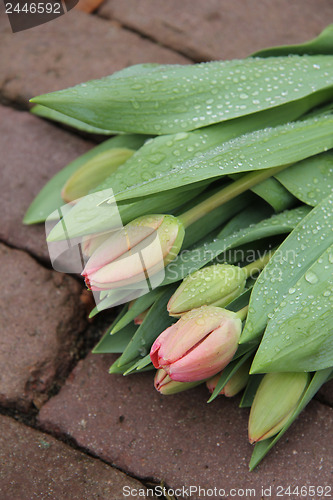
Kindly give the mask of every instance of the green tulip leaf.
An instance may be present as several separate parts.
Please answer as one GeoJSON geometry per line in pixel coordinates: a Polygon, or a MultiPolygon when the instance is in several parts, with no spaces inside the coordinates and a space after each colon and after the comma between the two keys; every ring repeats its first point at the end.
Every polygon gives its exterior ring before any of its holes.
{"type": "Polygon", "coordinates": [[[139,149],[147,139],[147,136],[137,135],[132,134],[128,135],[117,136],[107,140],[76,159],[55,175],[42,189],[33,201],[27,211],[23,219],[24,224],[32,224],[44,222],[50,214],[62,206],[64,202],[61,196],[61,191],[65,183],[73,174],[76,171],[86,163],[91,160],[96,156],[112,148],[118,148],[139,149]]]}
{"type": "Polygon", "coordinates": [[[321,370],[333,366],[333,245],[331,245],[289,290],[287,295],[274,312],[273,316],[269,321],[251,368],[251,373],[283,372],[290,371],[291,365],[294,372],[307,372],[321,370]]]}
{"type": "Polygon", "coordinates": [[[287,190],[300,200],[308,205],[315,206],[322,201],[322,199],[330,195],[333,191],[333,151],[329,151],[303,160],[298,163],[279,173],[275,176],[287,190]]]}
{"type": "Polygon", "coordinates": [[[128,310],[114,325],[110,331],[111,335],[114,335],[135,319],[135,317],[142,313],[150,307],[160,296],[162,292],[158,287],[148,293],[136,299],[132,307],[128,309],[128,310]]]}
{"type": "Polygon", "coordinates": [[[288,45],[275,47],[264,49],[252,54],[252,57],[262,57],[287,56],[291,54],[306,55],[324,54],[331,55],[333,54],[333,23],[324,29],[319,35],[319,36],[311,40],[301,44],[293,45],[288,45]]]}
{"type": "Polygon", "coordinates": [[[117,366],[128,365],[128,363],[132,362],[130,366],[134,363],[134,360],[145,357],[148,353],[152,344],[157,337],[161,333],[175,322],[175,319],[169,316],[166,307],[171,296],[176,289],[176,285],[172,287],[169,287],[160,295],[152,306],[130,342],[120,358],[117,361],[117,366]]]}
{"type": "MultiPolygon", "coordinates": [[[[243,194],[225,203],[202,217],[191,225],[189,229],[185,231],[185,237],[183,243],[182,248],[189,248],[204,238],[210,233],[219,228],[222,224],[226,222],[233,216],[242,210],[242,209],[250,204],[254,197],[249,194],[251,193],[243,193],[243,194]]],[[[198,200],[194,200],[196,204],[198,200]]]]}
{"type": "Polygon", "coordinates": [[[132,293],[133,295],[133,289],[127,289],[121,288],[123,289],[117,289],[106,291],[100,292],[100,302],[93,309],[89,314],[89,318],[95,317],[98,313],[102,311],[116,306],[122,303],[128,302],[130,299],[132,293]]]}
{"type": "Polygon", "coordinates": [[[253,285],[251,282],[251,286],[246,288],[245,291],[231,302],[225,306],[225,308],[232,311],[237,312],[248,305],[250,296],[251,295],[251,291],[253,287],[253,285]]]}
{"type": "Polygon", "coordinates": [[[133,202],[134,203],[107,203],[114,198],[110,194],[110,188],[107,192],[101,191],[97,191],[80,199],[70,210],[66,210],[64,216],[60,209],[56,213],[62,216],[61,220],[56,224],[48,235],[47,240],[49,242],[62,240],[66,238],[73,238],[110,230],[114,229],[114,224],[119,227],[120,220],[123,225],[142,215],[159,213],[162,206],[166,213],[170,213],[178,207],[182,205],[187,201],[194,199],[205,189],[207,182],[189,186],[155,194],[133,202]]]}
{"type": "Polygon", "coordinates": [[[227,175],[266,169],[295,163],[333,147],[333,117],[331,110],[309,118],[281,125],[268,127],[259,129],[247,127],[248,134],[244,132],[244,124],[241,130],[231,122],[215,126],[213,135],[207,128],[194,132],[158,137],[149,141],[126,162],[117,172],[99,185],[98,190],[112,188],[117,201],[139,197],[201,181],[207,179],[214,179],[227,175]],[[232,125],[235,133],[228,140],[228,129],[232,125]],[[217,129],[224,127],[224,133],[219,134],[217,129]],[[217,135],[221,138],[217,144],[217,135]]]}
{"type": "Polygon", "coordinates": [[[104,338],[108,338],[110,334],[111,329],[121,318],[126,312],[128,308],[128,306],[126,305],[124,305],[119,312],[115,319],[102,338],[92,351],[93,353],[98,352],[94,350],[96,349],[100,350],[100,345],[103,341],[104,338]]]}
{"type": "MultiPolygon", "coordinates": [[[[278,213],[291,207],[296,204],[296,198],[277,180],[273,177],[267,179],[250,190],[259,196],[272,206],[274,210],[278,213]]],[[[290,166],[287,170],[289,170],[290,166]]]]}
{"type": "Polygon", "coordinates": [[[284,241],[265,267],[265,272],[260,275],[253,288],[250,301],[247,319],[240,341],[244,343],[254,339],[265,329],[268,319],[273,314],[275,309],[288,295],[288,290],[292,289],[308,269],[333,242],[333,235],[331,218],[333,201],[333,194],[325,199],[318,205],[304,218],[284,241]]]}
{"type": "Polygon", "coordinates": [[[138,327],[132,323],[126,326],[115,335],[111,335],[108,331],[92,351],[92,352],[97,354],[108,353],[122,353],[126,348],[129,343],[133,337],[138,327]]]}
{"type": "MultiPolygon", "coordinates": [[[[280,212],[291,207],[296,204],[297,200],[284,186],[273,177],[270,177],[258,184],[251,188],[250,187],[251,191],[271,205],[275,212],[280,212]]],[[[242,178],[243,174],[236,174],[230,176],[231,179],[236,180],[242,178]]]]}
{"type": "Polygon", "coordinates": [[[272,108],[301,98],[332,85],[333,56],[327,55],[305,56],[292,55],[288,57],[250,58],[242,60],[220,61],[188,65],[179,65],[137,66],[113,75],[81,84],[71,88],[36,97],[30,101],[48,107],[98,128],[128,132],[152,134],[163,134],[188,131],[262,110],[272,108]]]}
{"type": "Polygon", "coordinates": [[[241,230],[246,228],[252,224],[256,224],[266,219],[270,218],[273,214],[272,209],[262,202],[258,200],[257,203],[254,203],[250,206],[243,210],[229,221],[220,231],[217,236],[219,238],[225,238],[241,230]]]}
{"type": "Polygon", "coordinates": [[[42,118],[60,123],[64,125],[68,126],[81,131],[92,134],[105,135],[112,135],[118,133],[113,131],[95,127],[86,123],[66,115],[48,107],[40,105],[36,105],[29,111],[33,114],[42,118]]]}
{"type": "MultiPolygon", "coordinates": [[[[198,245],[190,250],[186,250],[180,253],[175,260],[166,267],[166,273],[163,285],[169,284],[182,279],[189,274],[201,268],[223,253],[231,249],[259,239],[279,234],[283,234],[292,231],[295,227],[305,216],[310,211],[309,207],[303,206],[298,208],[286,211],[254,224],[254,217],[262,218],[265,214],[260,207],[246,210],[242,215],[249,225],[236,230],[230,234],[225,231],[229,231],[228,226],[216,237],[211,240],[198,245]]],[[[241,214],[237,218],[237,225],[241,224],[241,214]]]]}
{"type": "MultiPolygon", "coordinates": [[[[109,373],[112,374],[124,374],[125,371],[129,368],[130,368],[133,363],[134,362],[131,362],[126,365],[118,366],[117,361],[119,360],[116,360],[111,366],[109,369],[109,373]]],[[[137,358],[136,362],[138,360],[137,358]]]]}
{"type": "Polygon", "coordinates": [[[149,354],[144,357],[145,358],[140,359],[137,361],[129,368],[123,373],[124,375],[125,376],[142,371],[143,371],[143,369],[147,370],[148,366],[151,369],[155,369],[150,359],[150,355],[149,354]]]}
{"type": "Polygon", "coordinates": [[[261,381],[263,377],[263,375],[250,375],[248,383],[244,391],[241,401],[239,405],[240,408],[246,408],[251,407],[257,390],[261,381]]]}
{"type": "Polygon", "coordinates": [[[284,434],[290,426],[296,419],[301,412],[311,400],[323,384],[332,376],[333,372],[332,368],[328,368],[316,372],[313,377],[309,385],[293,413],[287,421],[282,430],[275,436],[257,443],[254,448],[250,462],[249,467],[251,471],[257,466],[270,450],[284,434]]]}
{"type": "Polygon", "coordinates": [[[223,388],[232,377],[253,353],[253,350],[250,350],[242,356],[230,362],[224,370],[223,370],[214,390],[207,402],[208,403],[212,402],[220,393],[223,388]]]}

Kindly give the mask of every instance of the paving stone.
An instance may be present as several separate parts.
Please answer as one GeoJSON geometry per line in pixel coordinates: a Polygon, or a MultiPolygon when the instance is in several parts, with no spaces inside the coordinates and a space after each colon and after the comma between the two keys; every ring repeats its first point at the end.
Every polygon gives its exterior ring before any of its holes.
{"type": "Polygon", "coordinates": [[[90,457],[57,440],[50,436],[23,425],[8,417],[0,416],[0,494],[1,500],[27,500],[38,499],[63,500],[67,499],[74,500],[119,500],[125,498],[122,493],[128,489],[134,489],[142,492],[141,498],[148,498],[142,484],[98,460],[90,457]]]}
{"type": "MultiPolygon", "coordinates": [[[[248,409],[238,409],[238,399],[221,398],[208,406],[206,387],[200,387],[182,394],[167,397],[159,395],[152,387],[152,372],[128,377],[108,374],[108,368],[115,358],[111,355],[90,355],[77,365],[58,395],[48,401],[43,407],[39,415],[39,422],[43,428],[71,436],[79,444],[98,456],[140,478],[151,477],[165,480],[169,487],[176,488],[195,486],[223,489],[227,492],[232,488],[256,488],[256,499],[263,498],[260,487],[298,485],[331,485],[333,459],[331,443],[328,437],[332,432],[333,420],[333,409],[314,401],[310,404],[299,419],[266,458],[259,468],[251,474],[247,471],[252,448],[247,441],[247,427],[248,409]]],[[[199,494],[192,494],[192,499],[205,498],[199,494]]],[[[232,498],[221,494],[210,498],[232,498]]]]}
{"type": "Polygon", "coordinates": [[[43,25],[24,31],[12,34],[8,23],[4,15],[4,20],[0,26],[0,58],[1,62],[0,71],[0,94],[3,100],[14,102],[26,107],[30,98],[40,94],[57,90],[89,80],[105,76],[132,64],[148,62],[171,63],[187,63],[188,59],[119,27],[118,23],[111,23],[96,16],[92,16],[81,12],[75,9],[63,16],[43,25]]]}
{"type": "Polygon", "coordinates": [[[333,379],[322,386],[318,393],[318,399],[329,405],[333,407],[333,379]]]}
{"type": "Polygon", "coordinates": [[[0,228],[0,239],[13,246],[24,249],[43,259],[48,260],[48,253],[45,238],[44,225],[24,226],[22,222],[23,217],[31,202],[48,180],[71,161],[88,150],[93,144],[64,131],[53,125],[26,112],[19,112],[6,107],[0,106],[0,150],[1,188],[0,209],[2,216],[0,228]]]}
{"type": "Polygon", "coordinates": [[[331,0],[292,0],[261,0],[259,9],[256,0],[231,1],[227,0],[185,0],[181,2],[174,0],[106,0],[98,11],[101,16],[117,20],[123,25],[140,32],[159,42],[196,60],[227,59],[244,57],[264,47],[284,44],[299,43],[317,35],[332,20],[333,8],[331,0]]]}
{"type": "Polygon", "coordinates": [[[0,320],[1,328],[0,351],[0,405],[14,407],[26,411],[34,404],[38,407],[42,404],[55,381],[65,375],[77,350],[76,342],[85,325],[83,305],[80,301],[81,285],[71,277],[42,268],[36,261],[24,252],[0,244],[0,270],[3,286],[0,298],[0,320]]]}

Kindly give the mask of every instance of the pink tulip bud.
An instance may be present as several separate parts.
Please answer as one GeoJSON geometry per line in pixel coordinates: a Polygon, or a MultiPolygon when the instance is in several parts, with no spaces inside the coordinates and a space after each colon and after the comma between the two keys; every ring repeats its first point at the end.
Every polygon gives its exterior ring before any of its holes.
{"type": "MultiPolygon", "coordinates": [[[[227,397],[232,397],[239,393],[247,384],[249,377],[249,371],[251,364],[252,360],[249,360],[244,363],[241,366],[236,372],[228,381],[224,386],[218,395],[223,395],[227,397]]],[[[205,383],[210,393],[213,393],[219,380],[221,376],[221,373],[219,373],[211,378],[205,383]]]]}
{"type": "Polygon", "coordinates": [[[170,378],[168,374],[163,369],[159,369],[156,373],[154,380],[154,386],[157,391],[164,395],[170,395],[185,391],[194,387],[202,383],[201,381],[186,383],[174,381],[170,378]]]}
{"type": "Polygon", "coordinates": [[[89,259],[82,274],[89,288],[94,291],[108,290],[133,284],[143,282],[149,277],[163,270],[165,266],[176,257],[181,247],[184,236],[184,226],[177,218],[170,215],[150,215],[140,217],[127,224],[124,228],[114,233],[95,250],[89,259]]]}
{"type": "Polygon", "coordinates": [[[160,334],[152,346],[150,354],[151,360],[155,368],[163,368],[173,380],[181,382],[192,382],[209,378],[219,372],[229,363],[237,349],[242,326],[241,321],[235,313],[213,306],[203,306],[198,309],[194,309],[183,315],[177,322],[160,334]]]}

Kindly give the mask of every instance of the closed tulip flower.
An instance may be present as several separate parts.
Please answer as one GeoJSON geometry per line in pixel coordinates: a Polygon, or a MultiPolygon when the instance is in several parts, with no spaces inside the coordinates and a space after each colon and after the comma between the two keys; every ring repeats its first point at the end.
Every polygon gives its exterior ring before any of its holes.
{"type": "Polygon", "coordinates": [[[225,264],[217,264],[197,271],[186,277],[182,283],[171,297],[167,306],[168,311],[171,316],[178,317],[190,310],[205,305],[212,305],[220,307],[224,307],[243,292],[245,287],[247,276],[247,271],[237,266],[225,264]]]}
{"type": "Polygon", "coordinates": [[[202,383],[201,381],[195,382],[184,383],[175,381],[171,379],[165,370],[159,369],[156,373],[154,380],[154,386],[157,391],[164,395],[170,395],[185,391],[194,387],[202,383]]]}
{"type": "Polygon", "coordinates": [[[285,372],[283,373],[269,373],[264,376],[258,388],[252,405],[249,419],[248,432],[250,443],[258,442],[273,436],[281,430],[295,409],[309,383],[310,377],[309,373],[301,372],[297,373],[285,372]]]}
{"type": "Polygon", "coordinates": [[[236,313],[212,306],[202,306],[183,315],[176,323],[165,330],[156,340],[151,349],[150,356],[155,368],[163,368],[168,374],[172,380],[182,382],[193,382],[208,378],[220,371],[229,363],[237,349],[239,339],[241,331],[241,321],[236,313]]]}
{"type": "Polygon", "coordinates": [[[184,236],[184,226],[177,218],[170,215],[150,215],[140,217],[127,224],[124,228],[114,233],[93,252],[82,273],[90,289],[94,291],[108,290],[120,287],[133,285],[144,281],[160,271],[172,260],[176,257],[181,247],[184,236]]]}

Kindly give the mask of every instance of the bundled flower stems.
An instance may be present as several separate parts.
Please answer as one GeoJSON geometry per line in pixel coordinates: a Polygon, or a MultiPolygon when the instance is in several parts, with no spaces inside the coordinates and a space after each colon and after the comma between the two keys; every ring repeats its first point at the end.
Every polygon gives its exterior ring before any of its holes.
{"type": "Polygon", "coordinates": [[[46,221],[48,246],[55,269],[81,273],[97,304],[90,317],[105,309],[121,305],[117,318],[94,349],[95,353],[122,352],[109,373],[131,374],[155,369],[154,387],[162,394],[171,395],[205,383],[211,393],[209,403],[218,396],[231,397],[242,392],[240,407],[251,407],[248,430],[250,443],[255,443],[249,469],[256,466],[302,411],[324,382],[333,377],[333,77],[333,25],[326,28],[319,37],[302,45],[268,48],[244,60],[220,61],[185,66],[150,64],[136,65],[104,78],[34,98],[32,112],[88,133],[111,136],[64,168],[41,191],[28,210],[24,220],[27,225],[46,221]]]}

